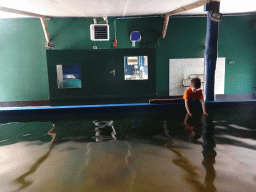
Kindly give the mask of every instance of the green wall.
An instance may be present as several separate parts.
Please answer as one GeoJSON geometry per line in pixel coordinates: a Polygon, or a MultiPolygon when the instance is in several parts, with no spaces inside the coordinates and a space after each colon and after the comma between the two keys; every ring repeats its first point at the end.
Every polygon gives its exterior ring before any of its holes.
{"type": "MultiPolygon", "coordinates": [[[[90,18],[54,18],[46,22],[52,42],[56,44],[55,50],[90,49],[95,45],[100,49],[113,49],[114,31],[114,20],[116,23],[116,35],[118,44],[118,48],[132,48],[129,36],[132,31],[140,31],[142,36],[141,42],[136,44],[136,48],[157,47],[157,66],[156,70],[157,78],[156,86],[157,92],[160,96],[168,95],[169,83],[169,58],[201,58],[204,54],[204,46],[206,31],[206,17],[192,18],[170,18],[166,38],[160,39],[163,23],[163,18],[159,17],[152,17],[150,18],[127,18],[121,19],[109,18],[110,32],[110,41],[102,42],[94,42],[90,40],[90,32],[89,27],[94,21],[90,18]]],[[[0,101],[42,100],[49,99],[49,91],[47,71],[45,40],[43,30],[39,19],[0,19],[0,101]]],[[[224,17],[220,23],[219,46],[219,57],[226,57],[225,94],[252,93],[256,78],[255,72],[256,48],[255,43],[256,37],[255,33],[254,16],[238,16],[236,17],[224,17]],[[230,60],[234,61],[234,65],[227,64],[230,60]]],[[[105,23],[102,19],[98,19],[98,23],[105,23]]]]}
{"type": "Polygon", "coordinates": [[[44,43],[45,43],[43,30],[39,19],[0,19],[0,90],[0,101],[10,101],[33,100],[41,100],[48,99],[49,92],[46,62],[46,56],[44,43]]]}
{"type": "Polygon", "coordinates": [[[200,18],[171,18],[168,25],[167,34],[165,38],[161,40],[161,44],[157,51],[157,62],[158,60],[157,67],[157,89],[160,95],[169,95],[169,59],[188,58],[200,58],[204,57],[204,44],[206,33],[206,20],[205,16],[200,18]]]}
{"type": "Polygon", "coordinates": [[[237,17],[224,17],[224,18],[220,25],[219,46],[219,57],[226,57],[225,90],[225,94],[232,94],[251,93],[254,91],[253,86],[256,86],[256,49],[256,25],[255,27],[256,20],[256,16],[251,16],[241,17],[235,16],[237,17]],[[234,65],[227,64],[230,61],[234,61],[234,65]]]}

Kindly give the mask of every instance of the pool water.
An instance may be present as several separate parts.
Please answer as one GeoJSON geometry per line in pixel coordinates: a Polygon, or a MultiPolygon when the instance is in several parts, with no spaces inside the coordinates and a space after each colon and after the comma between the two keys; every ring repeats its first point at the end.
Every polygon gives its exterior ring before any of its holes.
{"type": "Polygon", "coordinates": [[[0,129],[0,191],[7,192],[19,191],[30,192],[54,191],[69,192],[119,191],[126,192],[196,191],[232,191],[256,191],[256,166],[255,162],[256,154],[256,133],[254,121],[237,115],[226,115],[204,116],[199,120],[203,123],[201,127],[191,126],[185,120],[187,115],[183,114],[180,118],[166,116],[162,118],[146,117],[114,119],[85,119],[33,122],[16,122],[1,124],[0,129]]]}

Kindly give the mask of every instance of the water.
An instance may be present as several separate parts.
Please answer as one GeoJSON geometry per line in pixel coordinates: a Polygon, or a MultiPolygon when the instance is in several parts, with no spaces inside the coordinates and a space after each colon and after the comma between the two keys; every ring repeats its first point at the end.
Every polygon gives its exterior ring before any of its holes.
{"type": "Polygon", "coordinates": [[[22,191],[27,192],[56,191],[67,192],[74,191],[78,192],[119,191],[126,192],[197,191],[255,191],[256,182],[255,161],[256,153],[255,128],[254,120],[240,115],[216,115],[202,116],[203,127],[191,127],[185,122],[185,114],[173,117],[167,116],[161,118],[147,117],[112,119],[81,119],[38,122],[7,123],[0,125],[0,192],[22,191]]]}

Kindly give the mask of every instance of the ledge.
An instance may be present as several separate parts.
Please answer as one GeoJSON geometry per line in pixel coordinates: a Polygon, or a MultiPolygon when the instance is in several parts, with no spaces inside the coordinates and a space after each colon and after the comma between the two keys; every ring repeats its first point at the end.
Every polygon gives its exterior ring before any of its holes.
{"type": "MultiPolygon", "coordinates": [[[[0,123],[14,122],[47,121],[57,121],[65,119],[74,119],[78,118],[86,119],[90,118],[99,119],[128,118],[131,117],[135,118],[139,118],[144,116],[148,116],[156,118],[167,118],[175,116],[179,117],[182,113],[182,117],[186,112],[184,103],[163,103],[159,104],[139,103],[134,104],[112,104],[92,105],[58,106],[44,107],[46,106],[38,107],[20,107],[0,108],[0,123]]],[[[251,101],[247,101],[211,102],[206,102],[207,112],[214,115],[225,114],[230,114],[251,115],[255,116],[256,110],[256,101],[255,100],[251,101]]]]}

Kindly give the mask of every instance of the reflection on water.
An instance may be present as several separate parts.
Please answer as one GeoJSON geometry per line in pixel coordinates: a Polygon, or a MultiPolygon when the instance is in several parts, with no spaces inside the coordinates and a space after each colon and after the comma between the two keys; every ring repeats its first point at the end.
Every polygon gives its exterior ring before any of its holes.
{"type": "MultiPolygon", "coordinates": [[[[23,191],[27,192],[44,191],[74,191],[78,192],[89,191],[122,191],[126,192],[157,191],[231,191],[253,191],[255,184],[255,151],[248,148],[244,149],[235,145],[220,145],[221,140],[213,135],[216,134],[215,125],[224,126],[224,123],[231,124],[227,121],[213,119],[211,115],[207,116],[203,115],[196,122],[191,122],[185,117],[183,122],[178,122],[173,118],[168,119],[140,118],[105,120],[94,120],[86,119],[74,121],[36,122],[19,124],[13,124],[3,125],[4,129],[0,129],[0,136],[2,140],[14,140],[11,144],[0,146],[0,191],[23,191]],[[15,129],[18,136],[14,139],[10,137],[15,129]],[[244,154],[239,155],[240,151],[244,154]]],[[[227,127],[221,131],[226,131],[231,127],[227,127]]],[[[221,135],[217,128],[217,136],[221,135]]],[[[253,131],[243,129],[241,131],[253,131]]],[[[236,127],[232,124],[232,128],[236,127]]]]}
{"type": "Polygon", "coordinates": [[[16,183],[21,185],[18,190],[21,190],[26,188],[30,186],[28,185],[32,185],[33,182],[31,181],[26,181],[25,178],[35,172],[36,172],[37,169],[40,165],[41,164],[47,159],[50,153],[53,146],[52,144],[51,147],[50,147],[48,152],[36,161],[28,171],[14,180],[14,183],[16,183]]]}
{"type": "Polygon", "coordinates": [[[113,124],[113,122],[112,120],[108,121],[100,121],[94,120],[93,122],[95,126],[95,138],[96,142],[105,141],[113,140],[117,140],[115,136],[116,134],[113,124]]]}
{"type": "Polygon", "coordinates": [[[203,149],[202,153],[203,155],[203,159],[202,163],[206,171],[205,179],[205,183],[207,191],[216,191],[216,187],[214,185],[214,181],[216,177],[216,173],[214,168],[215,158],[217,154],[214,148],[215,148],[214,131],[214,126],[213,121],[211,116],[203,116],[203,145],[202,143],[203,149]]]}

